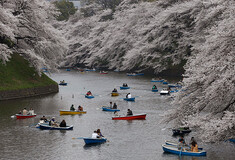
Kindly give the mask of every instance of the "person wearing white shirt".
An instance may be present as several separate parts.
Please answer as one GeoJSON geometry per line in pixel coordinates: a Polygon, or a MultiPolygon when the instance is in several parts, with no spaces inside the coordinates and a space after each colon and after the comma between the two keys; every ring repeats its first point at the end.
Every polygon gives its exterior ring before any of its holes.
{"type": "Polygon", "coordinates": [[[131,94],[129,93],[127,97],[127,98],[131,98],[131,94]]]}
{"type": "Polygon", "coordinates": [[[92,133],[92,138],[96,138],[94,139],[99,138],[99,135],[97,133],[97,131],[94,131],[93,135],[92,133]]]}

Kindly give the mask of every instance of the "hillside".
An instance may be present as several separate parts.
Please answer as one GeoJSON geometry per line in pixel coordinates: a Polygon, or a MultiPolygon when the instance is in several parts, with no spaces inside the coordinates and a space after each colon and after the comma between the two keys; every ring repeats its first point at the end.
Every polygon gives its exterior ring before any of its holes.
{"type": "Polygon", "coordinates": [[[43,75],[43,72],[41,76],[39,76],[35,68],[30,66],[29,62],[23,58],[23,57],[18,54],[13,54],[12,56],[6,64],[0,63],[0,80],[1,84],[0,87],[0,91],[4,91],[15,90],[30,88],[34,88],[52,85],[57,85],[57,83],[52,80],[44,74],[43,75]]]}

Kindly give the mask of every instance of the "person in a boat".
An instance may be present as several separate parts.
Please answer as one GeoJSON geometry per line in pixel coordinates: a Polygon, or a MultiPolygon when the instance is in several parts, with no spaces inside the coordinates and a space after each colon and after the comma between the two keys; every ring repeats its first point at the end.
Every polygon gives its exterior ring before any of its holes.
{"type": "Polygon", "coordinates": [[[47,122],[47,120],[45,116],[43,115],[44,116],[39,119],[42,120],[45,122],[47,122]]]}
{"type": "Polygon", "coordinates": [[[185,148],[185,143],[183,139],[180,139],[180,140],[177,147],[178,147],[178,150],[186,151],[185,150],[184,146],[185,148]]]}
{"type": "Polygon", "coordinates": [[[125,83],[123,83],[123,87],[127,87],[129,86],[125,83]]]}
{"type": "Polygon", "coordinates": [[[62,83],[65,83],[65,80],[63,80],[62,83]]]}
{"type": "Polygon", "coordinates": [[[157,89],[156,85],[153,85],[152,89],[157,89]]]}
{"type": "Polygon", "coordinates": [[[27,115],[28,113],[28,112],[25,107],[23,110],[23,115],[27,115]]]}
{"type": "Polygon", "coordinates": [[[75,111],[74,105],[72,104],[70,108],[70,111],[75,111]]]}
{"type": "Polygon", "coordinates": [[[65,120],[62,120],[62,121],[59,126],[62,127],[66,127],[66,123],[65,120]]]}
{"type": "Polygon", "coordinates": [[[85,94],[89,96],[92,95],[91,91],[89,91],[85,94]]]}
{"type": "Polygon", "coordinates": [[[29,113],[30,115],[34,115],[34,110],[31,108],[30,107],[29,113]]]}
{"type": "Polygon", "coordinates": [[[100,138],[99,135],[98,136],[96,129],[92,135],[92,138],[96,138],[94,139],[99,138],[100,138]]]}
{"type": "Polygon", "coordinates": [[[97,133],[99,137],[104,137],[101,132],[100,129],[97,129],[97,133]]]}
{"type": "Polygon", "coordinates": [[[112,108],[112,102],[110,102],[110,108],[112,108]]]}
{"type": "Polygon", "coordinates": [[[191,145],[191,151],[194,152],[198,152],[198,146],[196,142],[194,140],[191,145]]]}
{"type": "Polygon", "coordinates": [[[78,107],[78,111],[83,111],[83,107],[79,105],[78,107]]]}
{"type": "Polygon", "coordinates": [[[115,103],[114,102],[113,109],[117,109],[117,104],[115,103]]]}
{"type": "Polygon", "coordinates": [[[115,87],[112,92],[117,92],[117,89],[115,87]]]}
{"type": "Polygon", "coordinates": [[[22,114],[22,111],[19,111],[18,114],[22,114]]]}
{"type": "Polygon", "coordinates": [[[182,142],[185,146],[186,144],[183,136],[180,136],[179,141],[180,142],[182,142]]]}
{"type": "Polygon", "coordinates": [[[127,116],[129,116],[133,115],[132,110],[128,109],[127,112],[127,116]]]}
{"type": "Polygon", "coordinates": [[[50,127],[51,126],[55,126],[57,127],[60,126],[56,123],[55,118],[56,117],[52,117],[52,118],[49,122],[50,127]]]}
{"type": "Polygon", "coordinates": [[[131,98],[131,94],[129,92],[126,96],[126,98],[131,98]]]}

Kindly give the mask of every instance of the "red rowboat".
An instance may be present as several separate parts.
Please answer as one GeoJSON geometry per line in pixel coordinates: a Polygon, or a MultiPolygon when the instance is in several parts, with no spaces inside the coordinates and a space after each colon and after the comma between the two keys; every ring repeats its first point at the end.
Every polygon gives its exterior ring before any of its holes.
{"type": "Polygon", "coordinates": [[[146,116],[146,113],[142,113],[144,114],[138,114],[130,116],[122,116],[112,117],[112,120],[133,120],[140,119],[145,120],[146,116]]]}
{"type": "Polygon", "coordinates": [[[32,115],[28,115],[16,114],[16,118],[19,119],[24,119],[29,118],[36,117],[36,114],[32,115]]]}

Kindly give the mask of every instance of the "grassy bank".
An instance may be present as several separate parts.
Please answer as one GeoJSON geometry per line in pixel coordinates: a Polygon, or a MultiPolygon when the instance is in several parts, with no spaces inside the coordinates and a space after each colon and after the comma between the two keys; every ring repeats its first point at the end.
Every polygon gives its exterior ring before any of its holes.
{"type": "Polygon", "coordinates": [[[6,65],[4,64],[0,61],[0,91],[12,90],[16,90],[30,88],[45,86],[54,84],[58,84],[52,80],[47,76],[43,73],[40,77],[36,72],[35,68],[31,67],[30,66],[28,61],[18,54],[14,54],[10,60],[11,61],[6,62],[6,65]]]}

